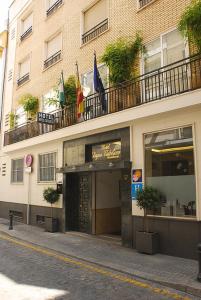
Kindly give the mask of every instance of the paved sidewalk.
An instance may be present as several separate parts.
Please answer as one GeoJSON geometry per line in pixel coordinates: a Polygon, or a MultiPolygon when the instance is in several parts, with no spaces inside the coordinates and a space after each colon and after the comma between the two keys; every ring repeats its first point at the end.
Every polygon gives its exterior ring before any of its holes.
{"type": "Polygon", "coordinates": [[[196,280],[198,269],[198,264],[196,261],[159,254],[151,256],[138,253],[133,249],[128,249],[121,246],[117,240],[111,240],[95,237],[89,235],[69,232],[65,234],[59,233],[49,233],[40,228],[18,223],[14,223],[14,230],[8,231],[8,220],[0,219],[0,232],[8,234],[12,236],[62,253],[68,255],[88,261],[106,267],[145,279],[160,283],[167,286],[172,287],[190,294],[201,297],[201,283],[197,282],[196,280]]]}

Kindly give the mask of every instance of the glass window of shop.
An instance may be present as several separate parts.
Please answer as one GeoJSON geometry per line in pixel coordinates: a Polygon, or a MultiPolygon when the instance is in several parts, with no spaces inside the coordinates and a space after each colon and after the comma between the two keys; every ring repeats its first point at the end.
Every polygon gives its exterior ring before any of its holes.
{"type": "Polygon", "coordinates": [[[145,181],[146,185],[152,186],[158,189],[163,195],[164,199],[162,208],[159,211],[150,213],[164,216],[183,217],[196,217],[196,192],[195,177],[194,156],[194,152],[192,128],[191,126],[187,127],[172,129],[166,131],[153,133],[145,135],[145,181]]]}

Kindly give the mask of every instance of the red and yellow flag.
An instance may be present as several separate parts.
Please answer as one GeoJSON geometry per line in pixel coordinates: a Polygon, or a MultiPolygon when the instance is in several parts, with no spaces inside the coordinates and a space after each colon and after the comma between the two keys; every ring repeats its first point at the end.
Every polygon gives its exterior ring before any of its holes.
{"type": "Polygon", "coordinates": [[[80,118],[84,112],[84,97],[82,87],[80,81],[78,68],[78,64],[76,64],[77,68],[77,82],[76,86],[77,100],[77,118],[80,118]]]}

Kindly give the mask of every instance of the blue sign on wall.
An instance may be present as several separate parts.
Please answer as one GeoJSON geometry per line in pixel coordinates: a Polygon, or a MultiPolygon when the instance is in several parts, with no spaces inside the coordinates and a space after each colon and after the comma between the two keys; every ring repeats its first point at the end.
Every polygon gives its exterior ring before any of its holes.
{"type": "Polygon", "coordinates": [[[132,200],[136,200],[137,191],[140,190],[142,190],[143,186],[143,183],[133,183],[131,188],[131,192],[132,200]]]}

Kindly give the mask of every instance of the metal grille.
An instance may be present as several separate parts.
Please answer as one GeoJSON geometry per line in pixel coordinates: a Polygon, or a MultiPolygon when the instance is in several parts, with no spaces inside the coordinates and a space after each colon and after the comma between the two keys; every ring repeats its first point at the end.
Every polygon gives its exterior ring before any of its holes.
{"type": "Polygon", "coordinates": [[[100,35],[102,33],[108,29],[108,19],[106,19],[100,23],[82,35],[82,43],[84,44],[96,37],[100,35]]]}
{"type": "Polygon", "coordinates": [[[61,50],[59,51],[50,57],[46,60],[44,62],[44,69],[45,69],[52,65],[56,62],[61,59],[61,50]]]}
{"type": "Polygon", "coordinates": [[[141,8],[146,5],[153,1],[154,0],[139,0],[139,7],[141,8]]]}
{"type": "Polygon", "coordinates": [[[29,79],[29,73],[26,74],[17,80],[17,85],[20,86],[24,83],[28,81],[29,79]]]}
{"type": "Polygon", "coordinates": [[[45,154],[39,155],[39,181],[41,182],[45,182],[54,181],[55,179],[56,158],[56,153],[49,153],[45,154]]]}
{"type": "Polygon", "coordinates": [[[63,3],[63,0],[59,0],[57,1],[47,10],[46,15],[49,16],[63,3]]]}
{"type": "Polygon", "coordinates": [[[25,38],[26,40],[26,36],[27,37],[31,34],[32,30],[32,25],[29,29],[28,27],[28,30],[27,30],[22,34],[20,38],[22,42],[25,38]]]}

